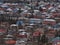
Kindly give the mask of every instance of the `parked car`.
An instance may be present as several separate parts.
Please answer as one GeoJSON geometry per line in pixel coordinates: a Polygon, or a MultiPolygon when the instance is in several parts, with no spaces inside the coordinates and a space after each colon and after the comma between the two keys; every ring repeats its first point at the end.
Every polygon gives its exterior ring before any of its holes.
{"type": "Polygon", "coordinates": [[[4,43],[7,45],[15,45],[16,43],[16,41],[12,35],[7,35],[4,39],[4,43]]]}
{"type": "Polygon", "coordinates": [[[27,41],[23,39],[19,39],[16,41],[16,45],[26,45],[27,43],[27,41]]]}
{"type": "Polygon", "coordinates": [[[56,24],[56,20],[52,19],[44,19],[43,22],[43,24],[51,25],[55,25],[56,24]]]}
{"type": "Polygon", "coordinates": [[[19,29],[17,33],[17,37],[23,38],[27,38],[27,32],[23,29],[19,29]]]}
{"type": "Polygon", "coordinates": [[[18,29],[18,25],[16,24],[11,24],[10,27],[12,29],[16,28],[17,29],[18,29]]]}
{"type": "Polygon", "coordinates": [[[4,38],[5,36],[7,31],[3,29],[0,29],[0,38],[4,38]]]}
{"type": "Polygon", "coordinates": [[[42,24],[42,20],[40,19],[32,18],[30,19],[29,20],[29,25],[34,27],[35,28],[39,27],[37,26],[40,25],[41,22],[42,24]]]}
{"type": "Polygon", "coordinates": [[[29,21],[30,24],[34,24],[41,23],[43,21],[41,19],[31,18],[29,21]]]}
{"type": "Polygon", "coordinates": [[[58,12],[54,12],[52,13],[50,18],[59,18],[60,17],[60,13],[58,12]]]}
{"type": "Polygon", "coordinates": [[[53,29],[60,30],[60,23],[58,23],[52,27],[55,28],[53,29]]]}
{"type": "Polygon", "coordinates": [[[52,41],[52,45],[60,45],[60,37],[55,37],[57,38],[53,38],[52,41]]]}

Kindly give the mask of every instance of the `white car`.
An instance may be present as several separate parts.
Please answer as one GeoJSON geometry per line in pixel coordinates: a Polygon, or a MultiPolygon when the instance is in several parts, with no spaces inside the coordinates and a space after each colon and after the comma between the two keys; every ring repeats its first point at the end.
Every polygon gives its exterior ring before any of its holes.
{"type": "Polygon", "coordinates": [[[17,40],[15,45],[26,45],[28,43],[26,41],[22,40],[17,40]]]}
{"type": "Polygon", "coordinates": [[[18,33],[17,36],[18,37],[23,38],[27,38],[27,32],[23,29],[19,29],[17,33],[18,33]]]}

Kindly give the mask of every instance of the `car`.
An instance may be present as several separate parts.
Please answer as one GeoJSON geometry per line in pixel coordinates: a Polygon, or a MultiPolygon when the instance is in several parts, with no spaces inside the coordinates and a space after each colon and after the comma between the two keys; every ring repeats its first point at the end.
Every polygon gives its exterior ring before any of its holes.
{"type": "Polygon", "coordinates": [[[46,34],[47,38],[48,36],[49,42],[52,40],[53,37],[54,39],[56,31],[53,29],[49,29],[47,33],[46,34]]]}
{"type": "Polygon", "coordinates": [[[40,19],[33,18],[29,19],[29,20],[28,24],[29,22],[29,26],[33,26],[35,28],[39,27],[37,26],[43,21],[40,19]]]}
{"type": "Polygon", "coordinates": [[[52,45],[60,45],[60,37],[56,37],[52,39],[52,45]]]}
{"type": "Polygon", "coordinates": [[[51,18],[59,18],[60,17],[60,13],[58,12],[53,12],[50,17],[51,18]]]}
{"type": "Polygon", "coordinates": [[[33,26],[27,26],[26,25],[25,30],[27,30],[27,32],[31,32],[34,28],[33,26]]]}
{"type": "Polygon", "coordinates": [[[23,28],[24,24],[24,21],[23,20],[19,20],[15,23],[21,28],[23,28]]]}
{"type": "Polygon", "coordinates": [[[16,29],[14,30],[18,29],[18,25],[16,24],[11,24],[10,27],[10,29],[16,29]]]}
{"type": "MultiPolygon", "coordinates": [[[[4,29],[0,29],[0,44],[3,45],[4,43],[4,39],[2,38],[4,38],[6,34],[6,30],[4,29]]],[[[0,28],[1,28],[1,27],[0,26],[0,28]]]]}
{"type": "Polygon", "coordinates": [[[27,38],[27,32],[23,29],[19,29],[17,33],[17,37],[23,38],[27,38]]]}
{"type": "Polygon", "coordinates": [[[33,24],[40,23],[43,21],[40,19],[32,18],[29,20],[29,24],[33,24]]]}
{"type": "Polygon", "coordinates": [[[16,43],[16,41],[11,38],[5,38],[5,44],[8,45],[15,45],[16,43]]]}
{"type": "Polygon", "coordinates": [[[16,45],[26,45],[27,43],[27,41],[22,39],[18,39],[16,42],[16,45]]]}
{"type": "Polygon", "coordinates": [[[52,27],[55,28],[53,29],[60,30],[60,23],[58,23],[52,27]]]}
{"type": "Polygon", "coordinates": [[[4,43],[7,45],[15,45],[16,44],[16,40],[15,40],[13,35],[6,35],[6,37],[4,39],[4,43]]]}
{"type": "Polygon", "coordinates": [[[2,29],[0,29],[0,38],[4,38],[6,34],[6,30],[2,29]]]}
{"type": "Polygon", "coordinates": [[[44,19],[42,23],[48,25],[55,25],[56,24],[56,20],[52,19],[44,19]]]}

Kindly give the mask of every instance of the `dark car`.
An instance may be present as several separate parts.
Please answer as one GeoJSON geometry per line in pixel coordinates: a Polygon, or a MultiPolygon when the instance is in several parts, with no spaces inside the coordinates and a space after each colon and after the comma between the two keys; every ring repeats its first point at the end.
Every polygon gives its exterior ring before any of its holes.
{"type": "Polygon", "coordinates": [[[2,29],[0,29],[0,38],[4,38],[4,37],[6,34],[6,30],[2,29]]]}
{"type": "Polygon", "coordinates": [[[60,23],[59,23],[55,25],[54,24],[53,28],[59,30],[60,28],[60,23]]]}

